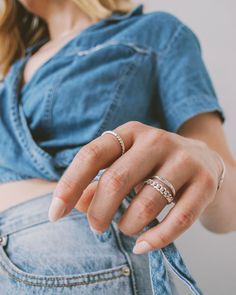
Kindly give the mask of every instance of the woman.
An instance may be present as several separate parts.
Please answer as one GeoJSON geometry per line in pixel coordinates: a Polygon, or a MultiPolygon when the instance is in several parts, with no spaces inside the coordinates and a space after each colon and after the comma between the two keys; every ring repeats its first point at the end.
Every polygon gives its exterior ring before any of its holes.
{"type": "Polygon", "coordinates": [[[0,294],[175,294],[176,290],[169,271],[164,262],[164,256],[173,269],[195,294],[202,294],[185,267],[172,241],[192,225],[198,217],[209,230],[220,232],[236,230],[236,222],[234,213],[236,188],[232,184],[236,174],[236,165],[225,140],[222,124],[224,115],[201,57],[200,47],[197,38],[189,28],[172,15],[156,12],[144,14],[142,5],[133,7],[131,2],[118,0],[59,0],[9,0],[4,0],[0,22],[0,63],[4,78],[1,85],[0,132],[1,136],[0,189],[0,294]],[[174,206],[159,225],[156,218],[166,205],[174,202],[174,206]]]}

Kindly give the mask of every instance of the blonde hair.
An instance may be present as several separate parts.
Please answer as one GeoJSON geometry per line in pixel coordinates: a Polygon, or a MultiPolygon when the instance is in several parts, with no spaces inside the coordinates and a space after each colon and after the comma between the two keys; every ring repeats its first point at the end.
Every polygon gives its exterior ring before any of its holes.
{"type": "MultiPolygon", "coordinates": [[[[3,0],[0,9],[0,72],[5,76],[9,70],[10,66],[19,58],[24,57],[27,47],[31,46],[42,38],[48,36],[48,31],[47,24],[42,19],[26,10],[20,2],[16,0],[3,0]]],[[[114,12],[128,13],[133,7],[131,0],[73,0],[78,6],[84,12],[93,20],[102,19],[110,16],[114,12]]]]}

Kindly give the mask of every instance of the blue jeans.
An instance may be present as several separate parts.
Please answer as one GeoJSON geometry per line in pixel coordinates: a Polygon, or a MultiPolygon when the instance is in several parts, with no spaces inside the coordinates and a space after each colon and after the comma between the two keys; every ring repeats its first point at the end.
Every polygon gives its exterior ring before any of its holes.
{"type": "MultiPolygon", "coordinates": [[[[150,270],[150,254],[137,255],[132,253],[132,249],[135,243],[137,236],[130,237],[123,234],[117,227],[117,222],[125,208],[123,201],[108,230],[100,236],[95,234],[90,230],[86,215],[74,209],[69,215],[54,223],[49,222],[47,215],[52,196],[50,193],[19,204],[0,213],[0,295],[64,294],[70,294],[125,295],[177,294],[170,273],[163,270],[163,259],[161,255],[154,262],[155,273],[160,280],[158,284],[154,277],[154,287],[159,293],[153,290],[151,280],[152,274],[150,270]]],[[[157,252],[153,251],[152,256],[157,252]]]]}

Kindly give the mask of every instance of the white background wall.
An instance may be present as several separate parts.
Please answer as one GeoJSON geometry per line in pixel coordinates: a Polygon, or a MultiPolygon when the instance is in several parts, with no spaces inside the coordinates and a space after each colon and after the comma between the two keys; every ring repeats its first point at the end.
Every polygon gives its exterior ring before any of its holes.
{"type": "MultiPolygon", "coordinates": [[[[220,100],[226,114],[226,120],[225,129],[231,150],[236,158],[236,135],[235,131],[236,121],[236,79],[235,75],[236,69],[236,1],[234,0],[167,0],[145,0],[135,2],[140,3],[144,3],[146,7],[144,11],[161,10],[170,12],[176,15],[189,26],[198,36],[202,45],[204,59],[208,68],[220,100]]],[[[176,242],[176,243],[192,273],[206,295],[236,295],[236,234],[218,235],[211,233],[205,229],[198,222],[180,238],[176,242]]],[[[181,295],[189,294],[189,292],[181,288],[181,295]]]]}

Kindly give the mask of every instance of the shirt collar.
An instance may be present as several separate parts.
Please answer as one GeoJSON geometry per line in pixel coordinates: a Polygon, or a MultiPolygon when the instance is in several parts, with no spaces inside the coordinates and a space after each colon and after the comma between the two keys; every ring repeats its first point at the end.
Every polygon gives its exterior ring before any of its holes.
{"type": "MultiPolygon", "coordinates": [[[[120,12],[113,12],[111,16],[103,20],[108,21],[112,20],[111,21],[115,20],[116,21],[120,21],[126,19],[127,19],[135,15],[142,15],[143,13],[143,4],[141,4],[137,6],[129,12],[125,14],[120,12]]],[[[47,39],[49,38],[45,37],[30,47],[26,49],[26,53],[27,55],[31,55],[31,54],[46,42],[49,40],[47,39]]]]}
{"type": "Polygon", "coordinates": [[[113,12],[111,16],[105,19],[109,21],[110,20],[119,20],[117,21],[127,19],[135,15],[142,15],[143,13],[143,9],[144,5],[142,4],[141,4],[137,6],[129,12],[125,14],[120,12],[113,12]]]}

